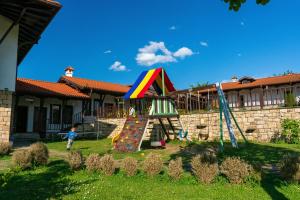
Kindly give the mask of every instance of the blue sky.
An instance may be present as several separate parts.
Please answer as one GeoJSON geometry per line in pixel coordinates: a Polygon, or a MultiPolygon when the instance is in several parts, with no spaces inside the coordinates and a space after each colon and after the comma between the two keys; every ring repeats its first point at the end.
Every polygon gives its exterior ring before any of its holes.
{"type": "Polygon", "coordinates": [[[52,81],[57,81],[62,74],[65,67],[71,65],[76,69],[75,76],[92,79],[127,84],[133,83],[141,71],[152,68],[161,66],[165,68],[176,88],[183,89],[196,82],[212,82],[228,80],[234,75],[239,76],[247,75],[258,77],[270,76],[289,70],[300,73],[300,0],[290,0],[284,3],[280,0],[272,0],[267,6],[257,6],[254,0],[250,0],[237,12],[229,11],[228,6],[220,0],[122,0],[101,0],[97,1],[75,0],[59,0],[63,7],[43,34],[39,44],[35,45],[19,67],[18,77],[22,77],[52,81]]]}

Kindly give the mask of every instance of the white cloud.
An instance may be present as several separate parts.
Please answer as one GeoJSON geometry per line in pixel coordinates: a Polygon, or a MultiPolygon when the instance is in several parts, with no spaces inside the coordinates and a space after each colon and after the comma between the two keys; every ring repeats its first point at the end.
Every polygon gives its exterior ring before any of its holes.
{"type": "Polygon", "coordinates": [[[173,31],[177,29],[177,27],[173,25],[174,26],[172,26],[168,29],[173,31]]]}
{"type": "Polygon", "coordinates": [[[190,56],[194,54],[192,50],[186,47],[183,47],[179,49],[173,54],[174,57],[178,57],[182,59],[188,56],[190,56]]]}
{"type": "Polygon", "coordinates": [[[204,41],[202,41],[201,40],[200,45],[204,47],[208,47],[208,43],[204,41]]]}
{"type": "Polygon", "coordinates": [[[108,54],[112,53],[112,50],[107,50],[103,52],[105,53],[103,54],[108,54]]]}
{"type": "Polygon", "coordinates": [[[172,56],[172,52],[169,51],[165,46],[164,42],[150,42],[149,45],[144,46],[144,47],[139,49],[136,58],[137,63],[140,65],[150,66],[155,64],[158,63],[176,62],[176,59],[172,56]],[[161,52],[159,55],[158,52],[161,52]]]}
{"type": "Polygon", "coordinates": [[[109,69],[115,71],[127,71],[127,69],[125,65],[122,65],[122,63],[118,61],[115,61],[113,65],[111,65],[109,69]]]}
{"type": "Polygon", "coordinates": [[[158,63],[162,63],[177,62],[177,58],[184,58],[188,56],[190,56],[194,54],[192,50],[186,47],[183,47],[179,49],[174,53],[168,50],[165,45],[164,42],[155,42],[151,41],[148,45],[146,45],[142,48],[139,49],[136,58],[136,60],[139,65],[146,66],[150,66],[158,63]]]}

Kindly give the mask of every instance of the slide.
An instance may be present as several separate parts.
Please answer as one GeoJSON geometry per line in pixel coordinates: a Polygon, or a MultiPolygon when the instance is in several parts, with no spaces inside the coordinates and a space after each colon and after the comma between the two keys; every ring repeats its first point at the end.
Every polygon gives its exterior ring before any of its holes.
{"type": "Polygon", "coordinates": [[[121,152],[133,152],[138,151],[140,150],[140,146],[142,142],[143,136],[148,123],[148,118],[144,116],[139,116],[135,117],[129,116],[131,117],[128,117],[123,128],[123,129],[120,134],[114,137],[112,141],[113,141],[114,145],[114,149],[121,152]]]}

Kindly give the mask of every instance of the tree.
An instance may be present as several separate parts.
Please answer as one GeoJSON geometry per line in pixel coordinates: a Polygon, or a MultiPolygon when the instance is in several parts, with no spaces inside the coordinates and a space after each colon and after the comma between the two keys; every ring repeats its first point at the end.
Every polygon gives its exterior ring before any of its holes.
{"type": "Polygon", "coordinates": [[[205,87],[209,85],[209,82],[202,83],[198,82],[195,84],[190,84],[190,87],[193,88],[201,87],[205,87]]]}
{"type": "MultiPolygon", "coordinates": [[[[240,9],[241,5],[245,3],[247,1],[245,0],[223,0],[224,2],[229,4],[229,9],[231,10],[238,11],[240,9]]],[[[256,3],[259,5],[267,5],[265,4],[269,3],[270,0],[256,0],[256,3]]]]}

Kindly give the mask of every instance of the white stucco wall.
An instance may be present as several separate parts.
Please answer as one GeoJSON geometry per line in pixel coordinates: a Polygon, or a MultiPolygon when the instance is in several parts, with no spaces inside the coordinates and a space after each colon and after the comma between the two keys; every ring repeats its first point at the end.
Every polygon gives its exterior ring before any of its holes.
{"type": "MultiPolygon", "coordinates": [[[[15,91],[15,85],[17,60],[18,42],[19,27],[17,24],[11,31],[0,46],[0,90],[4,90],[7,89],[10,91],[15,91]]],[[[0,15],[0,37],[2,37],[6,31],[10,26],[13,22],[5,17],[0,15]]]]}

